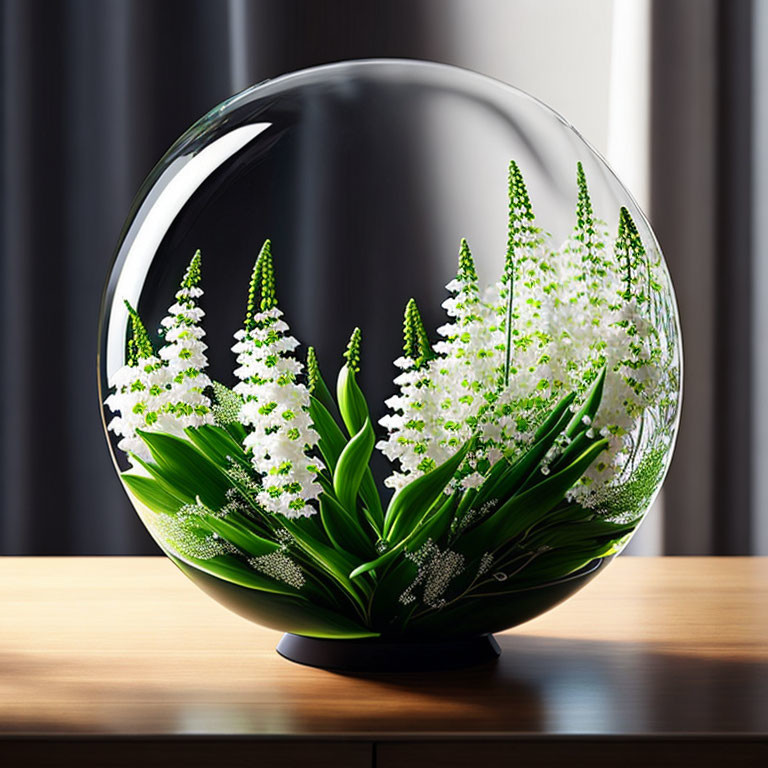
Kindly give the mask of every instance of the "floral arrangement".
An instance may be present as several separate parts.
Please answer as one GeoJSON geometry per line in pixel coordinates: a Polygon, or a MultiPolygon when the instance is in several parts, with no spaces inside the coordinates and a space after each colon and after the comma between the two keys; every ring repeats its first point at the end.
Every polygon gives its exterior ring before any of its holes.
{"type": "Polygon", "coordinates": [[[176,561],[265,596],[308,635],[346,637],[491,631],[504,625],[504,607],[525,590],[561,579],[619,551],[644,515],[664,476],[678,410],[679,370],[671,308],[659,254],[642,239],[627,208],[620,209],[615,237],[594,212],[581,163],[576,170],[578,195],[573,235],[560,246],[537,224],[521,170],[514,161],[509,167],[509,231],[505,263],[497,282],[482,288],[467,240],[461,240],[456,278],[447,285],[446,324],[430,334],[413,299],[405,307],[403,352],[379,436],[357,377],[364,362],[362,332],[354,328],[332,395],[311,345],[303,356],[278,305],[270,240],[260,250],[250,281],[243,327],[235,333],[236,381],[232,389],[208,378],[204,341],[200,253],[195,253],[160,330],[161,345],[157,351],[136,310],[131,305],[127,363],[114,376],[107,406],[116,414],[109,425],[132,468],[121,477],[155,538],[176,561]],[[368,464],[375,449],[391,460],[390,499],[378,488],[368,464]]]}

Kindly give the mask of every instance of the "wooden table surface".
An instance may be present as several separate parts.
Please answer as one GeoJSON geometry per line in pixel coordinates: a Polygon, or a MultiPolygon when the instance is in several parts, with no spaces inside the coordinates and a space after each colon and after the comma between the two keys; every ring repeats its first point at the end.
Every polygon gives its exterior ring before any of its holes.
{"type": "Polygon", "coordinates": [[[203,594],[165,559],[158,558],[0,558],[0,764],[43,765],[51,747],[58,749],[56,763],[89,755],[99,765],[168,764],[168,754],[179,756],[180,745],[195,744],[184,765],[203,765],[229,750],[246,750],[254,765],[294,765],[311,749],[311,765],[470,765],[512,754],[526,765],[556,764],[577,749],[595,764],[644,765],[654,744],[663,744],[671,763],[695,754],[699,765],[768,765],[768,558],[619,558],[573,599],[538,619],[497,636],[504,653],[496,664],[457,672],[353,677],[294,665],[273,652],[280,635],[235,616],[203,594]]]}

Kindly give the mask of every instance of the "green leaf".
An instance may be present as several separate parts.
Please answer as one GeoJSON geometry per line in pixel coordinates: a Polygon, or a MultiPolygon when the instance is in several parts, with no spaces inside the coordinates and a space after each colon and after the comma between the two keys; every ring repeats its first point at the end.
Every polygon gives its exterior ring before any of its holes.
{"type": "Polygon", "coordinates": [[[310,400],[309,415],[320,438],[318,447],[325,463],[331,473],[335,470],[336,464],[347,442],[346,438],[333,417],[324,404],[315,397],[311,395],[310,400]]]}
{"type": "Polygon", "coordinates": [[[365,397],[356,380],[356,373],[347,365],[343,365],[340,371],[337,382],[337,397],[340,413],[350,436],[354,435],[359,432],[369,415],[369,410],[365,397]]]}
{"type": "Polygon", "coordinates": [[[592,445],[597,440],[593,437],[588,437],[586,429],[577,435],[556,459],[550,468],[556,472],[571,462],[575,457],[580,455],[592,445]]]}
{"type": "Polygon", "coordinates": [[[198,427],[184,429],[185,433],[194,446],[212,462],[224,469],[229,469],[231,465],[230,458],[245,467],[250,468],[250,463],[246,454],[242,447],[225,428],[212,425],[203,425],[198,427]]]}
{"type": "Polygon", "coordinates": [[[135,463],[144,468],[150,478],[169,494],[182,500],[184,504],[194,504],[197,498],[187,489],[178,487],[172,475],[170,478],[167,470],[152,462],[145,461],[136,455],[131,453],[132,459],[135,463]]]}
{"type": "Polygon", "coordinates": [[[546,435],[550,433],[559,422],[567,410],[573,402],[576,396],[575,392],[571,392],[561,399],[553,409],[550,414],[535,433],[534,440],[538,441],[546,435]]]}
{"type": "MultiPolygon", "coordinates": [[[[317,565],[331,575],[358,607],[364,611],[365,607],[360,598],[357,587],[351,582],[348,575],[357,565],[357,561],[345,553],[327,546],[308,534],[291,520],[286,518],[282,522],[285,527],[293,536],[295,543],[311,557],[317,565]]],[[[362,582],[358,585],[365,590],[365,586],[362,582]]]]}
{"type": "Polygon", "coordinates": [[[614,540],[622,538],[633,531],[636,527],[636,522],[620,524],[611,522],[598,518],[593,520],[568,524],[557,525],[526,537],[526,545],[533,548],[546,547],[552,549],[557,549],[582,545],[591,542],[597,543],[598,539],[604,543],[606,539],[614,540]]]}
{"type": "Polygon", "coordinates": [[[408,538],[405,538],[374,560],[364,563],[354,568],[349,574],[349,579],[355,579],[364,574],[377,569],[385,565],[390,561],[404,549],[408,542],[408,538]]]}
{"type": "Polygon", "coordinates": [[[600,440],[567,467],[532,488],[512,497],[488,518],[473,529],[458,538],[454,548],[471,557],[478,556],[485,552],[493,552],[543,519],[564,497],[566,493],[579,479],[597,457],[607,446],[608,440],[600,440]]]}
{"type": "Polygon", "coordinates": [[[452,495],[443,502],[434,514],[428,516],[423,522],[406,541],[406,550],[410,552],[416,551],[429,539],[436,543],[440,542],[449,531],[454,518],[454,512],[458,515],[456,495],[452,495]]]}
{"type": "Polygon", "coordinates": [[[359,526],[356,519],[352,517],[342,505],[331,495],[325,493],[320,496],[320,515],[326,534],[336,549],[353,554],[358,557],[365,559],[369,558],[373,553],[371,541],[367,538],[359,526]]]}
{"type": "Polygon", "coordinates": [[[452,457],[439,466],[400,489],[391,500],[385,516],[385,539],[395,542],[412,530],[416,522],[420,520],[443,491],[463,460],[472,441],[470,440],[452,457]]]}
{"type": "Polygon", "coordinates": [[[122,472],[121,477],[128,490],[143,504],[154,512],[168,514],[174,514],[188,501],[173,495],[170,491],[154,478],[122,472]]]}
{"type": "Polygon", "coordinates": [[[199,496],[204,505],[216,511],[227,503],[226,493],[231,485],[224,473],[187,440],[162,433],[136,430],[149,448],[156,466],[154,471],[172,488],[178,490],[178,495],[194,498],[199,496]]]}
{"type": "Polygon", "coordinates": [[[371,602],[373,617],[381,616],[388,621],[393,620],[400,612],[403,621],[407,616],[402,616],[403,607],[397,600],[412,582],[418,569],[417,563],[403,557],[384,571],[378,571],[398,554],[403,551],[416,552],[430,539],[436,543],[443,541],[449,533],[458,499],[457,493],[445,501],[434,514],[430,515],[411,535],[401,543],[394,554],[384,562],[377,565],[377,574],[382,573],[378,579],[371,602]]]}
{"type": "Polygon", "coordinates": [[[384,515],[380,497],[371,470],[367,466],[360,488],[360,495],[368,512],[368,519],[376,533],[381,536],[383,527],[384,515]]]}
{"type": "MultiPolygon", "coordinates": [[[[358,621],[353,620],[334,609],[329,609],[311,602],[307,589],[309,582],[302,589],[301,593],[270,594],[256,585],[238,583],[239,575],[235,575],[234,579],[228,579],[226,575],[209,568],[206,574],[205,561],[189,563],[168,553],[171,560],[187,575],[206,590],[223,598],[233,598],[236,605],[240,605],[240,611],[250,618],[258,617],[260,623],[268,627],[316,637],[339,638],[353,638],[374,637],[378,634],[358,621]],[[250,590],[249,594],[238,595],[237,591],[219,583],[219,578],[250,590]]],[[[243,576],[248,581],[247,571],[243,576]]]]}
{"type": "Polygon", "coordinates": [[[555,407],[535,435],[536,442],[514,463],[502,458],[492,469],[481,487],[475,502],[475,507],[480,507],[489,501],[505,499],[518,490],[529,476],[536,468],[569,422],[570,416],[568,409],[576,396],[572,393],[563,398],[555,407]]]}
{"type": "Polygon", "coordinates": [[[369,419],[367,418],[359,432],[349,441],[338,460],[333,477],[334,492],[344,508],[352,514],[355,512],[358,492],[372,453],[375,441],[375,436],[369,419]]]}
{"type": "MultiPolygon", "coordinates": [[[[326,465],[333,474],[339,458],[347,443],[347,439],[325,406],[316,399],[311,397],[310,406],[310,415],[317,431],[320,436],[318,447],[326,465]]],[[[370,468],[366,467],[360,486],[359,492],[367,509],[370,513],[369,520],[376,533],[380,536],[383,522],[383,511],[379,494],[370,468]]]]}
{"type": "Polygon", "coordinates": [[[280,550],[280,545],[275,542],[262,538],[243,526],[223,518],[207,515],[202,518],[202,524],[212,532],[216,534],[222,539],[229,542],[249,556],[256,557],[280,550]]]}
{"type": "Polygon", "coordinates": [[[227,431],[238,444],[242,445],[243,442],[247,434],[246,428],[239,422],[230,422],[225,427],[227,431]]]}
{"type": "Polygon", "coordinates": [[[256,572],[232,555],[221,555],[205,560],[187,556],[181,557],[177,555],[172,558],[189,564],[204,572],[240,586],[268,593],[295,596],[301,596],[300,592],[295,588],[285,583],[256,572]]]}
{"type": "Polygon", "coordinates": [[[422,545],[430,536],[435,537],[445,532],[446,526],[450,526],[453,516],[453,509],[455,505],[455,500],[453,495],[441,504],[438,497],[418,522],[412,527],[404,538],[377,558],[359,566],[350,573],[350,578],[356,578],[366,573],[380,568],[387,564],[403,551],[413,551],[422,545]],[[430,514],[436,506],[437,510],[432,514],[430,514]]]}
{"type": "Polygon", "coordinates": [[[566,434],[571,438],[580,431],[588,429],[588,425],[584,424],[584,418],[586,417],[590,424],[593,420],[601,402],[607,368],[603,367],[591,387],[584,404],[580,410],[573,416],[566,429],[566,434]]]}
{"type": "MultiPolygon", "coordinates": [[[[616,554],[621,547],[623,539],[602,544],[598,544],[554,550],[540,555],[515,579],[518,589],[562,579],[575,572],[596,559],[601,559],[616,554]]],[[[503,590],[497,594],[505,594],[503,590]]]]}

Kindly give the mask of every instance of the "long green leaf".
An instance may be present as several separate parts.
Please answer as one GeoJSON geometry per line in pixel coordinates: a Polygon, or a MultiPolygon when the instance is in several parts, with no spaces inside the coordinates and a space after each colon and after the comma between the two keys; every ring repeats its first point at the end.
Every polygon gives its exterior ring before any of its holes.
{"type": "Polygon", "coordinates": [[[317,365],[315,371],[315,386],[312,392],[312,396],[318,400],[331,415],[335,410],[336,406],[331,393],[320,371],[319,363],[316,359],[317,365]]]}
{"type": "Polygon", "coordinates": [[[491,488],[486,491],[483,485],[477,503],[478,507],[488,501],[506,499],[523,488],[526,482],[537,468],[557,438],[562,432],[571,417],[567,411],[560,414],[560,418],[540,440],[532,445],[517,462],[509,466],[507,470],[500,476],[491,488]]]}
{"type": "Polygon", "coordinates": [[[199,451],[205,455],[208,459],[223,469],[228,469],[231,464],[231,460],[250,468],[250,463],[244,450],[226,429],[222,427],[208,424],[193,428],[184,429],[186,435],[199,451]]]}
{"type": "Polygon", "coordinates": [[[232,486],[222,470],[201,453],[187,440],[167,434],[137,431],[149,448],[159,473],[170,486],[178,489],[180,493],[193,498],[199,497],[206,506],[214,510],[218,510],[227,503],[226,491],[232,486]]]}
{"type": "Polygon", "coordinates": [[[167,514],[175,514],[187,501],[176,496],[154,478],[126,473],[122,473],[121,477],[130,492],[152,511],[167,514]]]}
{"type": "Polygon", "coordinates": [[[359,432],[366,420],[370,418],[368,406],[365,397],[356,380],[356,373],[345,364],[341,369],[337,381],[337,397],[340,413],[350,436],[354,435],[359,432]]]}
{"type": "Polygon", "coordinates": [[[368,512],[368,519],[377,535],[381,537],[383,530],[384,515],[380,497],[370,467],[367,467],[362,480],[359,493],[368,512]]]}
{"type": "Polygon", "coordinates": [[[222,555],[204,560],[192,557],[176,555],[174,559],[179,559],[207,573],[237,585],[256,590],[269,593],[293,596],[301,596],[300,592],[295,588],[285,583],[258,573],[231,555],[222,555]]]}
{"type": "Polygon", "coordinates": [[[360,608],[364,610],[364,606],[358,593],[358,587],[367,593],[367,586],[359,581],[357,586],[351,582],[348,575],[357,565],[356,561],[348,555],[324,544],[312,537],[288,519],[283,519],[283,525],[291,533],[296,544],[303,550],[340,585],[349,596],[360,608]]]}
{"type": "Polygon", "coordinates": [[[319,436],[318,447],[325,463],[331,473],[335,470],[336,464],[347,442],[346,438],[333,417],[323,403],[311,395],[309,412],[311,420],[319,436]]]}
{"type": "Polygon", "coordinates": [[[335,494],[344,508],[351,514],[355,513],[358,492],[372,453],[375,442],[375,436],[369,419],[366,420],[360,430],[347,444],[340,456],[333,475],[333,482],[335,494]]]}
{"type": "Polygon", "coordinates": [[[369,558],[373,553],[371,541],[365,535],[358,524],[357,519],[352,517],[346,509],[331,495],[325,493],[320,496],[320,515],[327,536],[336,549],[353,554],[363,559],[369,558]]]}
{"type": "Polygon", "coordinates": [[[571,438],[580,431],[588,429],[588,425],[584,423],[585,416],[590,423],[595,417],[601,401],[606,375],[606,368],[603,367],[591,387],[584,404],[580,410],[574,415],[566,428],[566,434],[571,438]]]}
{"type": "Polygon", "coordinates": [[[475,500],[475,506],[480,507],[489,501],[505,499],[519,488],[544,457],[570,420],[568,409],[575,397],[575,393],[570,393],[561,399],[536,432],[533,444],[515,463],[503,458],[492,467],[475,500]]]}
{"type": "MultiPolygon", "coordinates": [[[[259,616],[259,621],[268,627],[286,629],[296,633],[329,638],[347,639],[370,637],[375,637],[378,633],[366,627],[358,620],[351,619],[334,608],[330,609],[320,606],[310,599],[309,593],[305,594],[309,582],[301,588],[301,593],[259,594],[267,591],[247,583],[238,585],[252,590],[253,594],[244,597],[248,607],[246,613],[250,616],[259,616]]],[[[196,573],[205,570],[197,563],[189,563],[176,557],[172,553],[168,553],[171,560],[183,571],[206,588],[206,581],[215,577],[230,580],[220,573],[196,573]]],[[[221,593],[218,581],[211,581],[210,585],[216,593],[221,593]]],[[[238,584],[237,575],[232,583],[238,584]]]]}
{"type": "Polygon", "coordinates": [[[574,485],[596,458],[607,446],[607,440],[601,440],[592,445],[586,452],[567,467],[534,487],[510,499],[487,519],[464,535],[459,537],[455,545],[458,550],[472,558],[486,552],[493,552],[541,520],[562,500],[569,489],[574,485]]]}
{"type": "Polygon", "coordinates": [[[202,524],[222,539],[229,542],[250,556],[256,557],[280,550],[280,545],[275,542],[262,538],[251,531],[224,518],[219,518],[212,515],[208,515],[202,519],[202,524]]]}
{"type": "Polygon", "coordinates": [[[397,542],[413,528],[415,523],[422,518],[424,514],[444,490],[465,457],[471,441],[468,441],[456,454],[439,466],[400,489],[391,500],[385,516],[385,539],[397,542]]]}
{"type": "Polygon", "coordinates": [[[398,554],[404,550],[408,542],[408,538],[404,538],[399,542],[384,553],[375,559],[357,566],[349,574],[349,578],[354,579],[382,567],[395,558],[398,554]]]}
{"type": "Polygon", "coordinates": [[[526,537],[525,541],[527,546],[534,548],[545,547],[553,549],[582,545],[588,541],[596,540],[617,539],[622,538],[636,528],[636,523],[628,523],[624,524],[612,523],[598,518],[590,521],[555,526],[526,537]]]}
{"type": "Polygon", "coordinates": [[[549,415],[536,431],[534,437],[535,442],[539,440],[552,431],[552,430],[558,423],[567,410],[573,402],[576,396],[575,392],[570,392],[558,402],[549,415]]]}
{"type": "Polygon", "coordinates": [[[430,537],[436,540],[444,534],[452,522],[456,500],[452,495],[442,503],[440,497],[433,501],[431,507],[424,511],[420,520],[416,522],[402,539],[376,559],[362,564],[353,570],[350,574],[350,578],[355,578],[389,564],[393,559],[403,551],[413,551],[419,547],[430,537]]]}
{"type": "MultiPolygon", "coordinates": [[[[331,473],[335,471],[337,462],[347,443],[347,439],[324,404],[312,397],[310,407],[310,415],[320,438],[318,446],[325,463],[331,473]]],[[[380,537],[383,523],[383,511],[379,494],[370,468],[366,467],[360,486],[359,492],[365,506],[370,513],[370,523],[380,537]]]]}

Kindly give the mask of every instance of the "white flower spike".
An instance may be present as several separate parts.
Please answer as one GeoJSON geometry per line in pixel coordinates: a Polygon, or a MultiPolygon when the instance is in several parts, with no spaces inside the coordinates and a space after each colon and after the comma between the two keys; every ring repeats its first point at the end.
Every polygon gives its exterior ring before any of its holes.
{"type": "Polygon", "coordinates": [[[233,347],[239,366],[234,373],[240,381],[233,390],[244,398],[239,420],[250,430],[243,443],[250,452],[253,467],[262,476],[262,489],[258,495],[258,501],[267,511],[293,518],[315,514],[316,509],[310,502],[317,500],[322,490],[316,478],[323,465],[309,454],[319,441],[309,415],[310,396],[306,387],[297,380],[304,367],[292,354],[298,345],[297,340],[288,334],[289,328],[277,306],[271,245],[267,239],[258,257],[251,280],[244,328],[235,334],[236,343],[233,347]]]}

